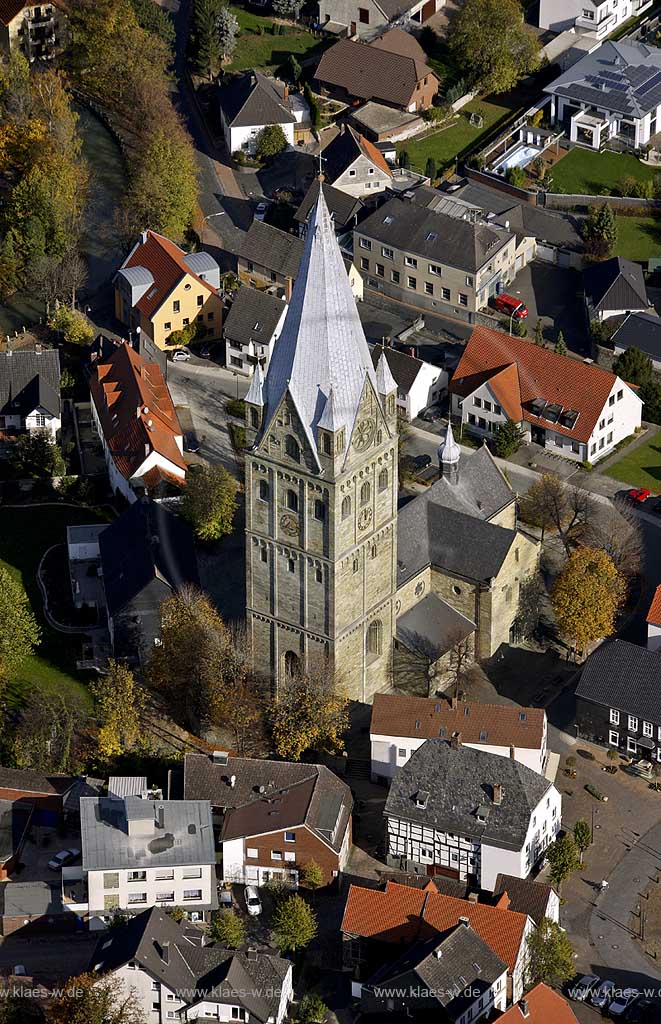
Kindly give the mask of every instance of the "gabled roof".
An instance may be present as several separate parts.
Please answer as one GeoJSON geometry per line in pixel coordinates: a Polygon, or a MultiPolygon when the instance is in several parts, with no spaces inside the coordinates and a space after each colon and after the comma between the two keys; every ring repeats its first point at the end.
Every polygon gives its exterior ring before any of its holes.
{"type": "Polygon", "coordinates": [[[443,739],[429,739],[411,755],[409,761],[398,770],[391,784],[384,811],[386,818],[398,818],[437,829],[479,838],[482,842],[517,851],[524,845],[532,814],[551,786],[548,780],[519,762],[485,750],[460,745],[456,749],[443,739]],[[501,803],[495,803],[491,795],[494,782],[502,785],[501,803]],[[424,807],[418,805],[416,797],[421,790],[429,794],[424,807]],[[477,810],[484,805],[487,812],[478,818],[477,810]]]}
{"type": "Polygon", "coordinates": [[[319,82],[344,89],[351,95],[364,100],[376,99],[406,107],[410,102],[418,82],[428,76],[437,77],[429,67],[421,61],[360,42],[345,39],[340,41],[323,53],[315,75],[319,82]]]}
{"type": "Polygon", "coordinates": [[[18,415],[24,418],[35,410],[41,408],[56,418],[60,418],[60,369],[59,354],[56,349],[47,349],[39,347],[32,350],[26,349],[6,350],[0,353],[0,415],[18,415]]]}
{"type": "Polygon", "coordinates": [[[396,27],[388,30],[376,39],[372,41],[371,45],[391,53],[409,57],[423,64],[427,62],[427,54],[413,34],[396,27]]]}
{"type": "Polygon", "coordinates": [[[258,266],[263,266],[270,270],[292,279],[297,276],[304,249],[304,243],[299,237],[292,235],[262,221],[254,220],[239,246],[238,255],[258,266]]]}
{"type": "MultiPolygon", "coordinates": [[[[380,345],[373,345],[371,349],[371,356],[375,370],[383,353],[390,370],[399,390],[405,395],[409,393],[423,365],[423,361],[391,347],[384,347],[380,345]]],[[[442,372],[439,367],[438,374],[442,372]]]]}
{"type": "Polygon", "coordinates": [[[475,623],[434,593],[428,593],[404,613],[398,614],[396,622],[396,640],[413,653],[422,654],[432,663],[452,648],[453,645],[471,635],[476,629],[475,623]]]}
{"type": "MultiPolygon", "coordinates": [[[[360,199],[351,195],[324,182],[323,187],[324,195],[329,212],[332,217],[336,231],[347,226],[352,219],[358,216],[365,206],[360,199]]],[[[312,209],[316,206],[320,185],[319,179],[315,178],[309,187],[300,205],[295,214],[295,220],[302,224],[306,223],[312,209]]]]}
{"type": "Polygon", "coordinates": [[[510,875],[498,873],[493,894],[501,900],[506,896],[507,900],[505,904],[498,902],[497,906],[504,906],[509,910],[526,914],[533,920],[536,925],[540,925],[543,919],[547,914],[548,903],[554,891],[550,884],[529,878],[523,879],[510,875]]]}
{"type": "Polygon", "coordinates": [[[653,597],[646,619],[647,623],[657,625],[661,625],[661,584],[659,584],[653,597]]]}
{"type": "Polygon", "coordinates": [[[148,363],[127,344],[121,344],[105,362],[95,364],[90,382],[90,390],[106,442],[119,472],[128,480],[136,473],[151,451],[155,451],[179,468],[185,470],[186,464],[175,439],[183,435],[172,400],[160,367],[155,363],[148,363]]]}
{"type": "Polygon", "coordinates": [[[618,42],[607,40],[597,49],[587,54],[545,88],[545,92],[563,96],[621,115],[641,118],[661,104],[661,52],[658,48],[644,43],[618,42]]]}
{"type": "Polygon", "coordinates": [[[479,325],[472,332],[450,383],[449,391],[466,398],[487,381],[506,411],[511,410],[515,421],[520,407],[525,421],[584,442],[588,442],[617,379],[616,375],[594,364],[581,361],[532,344],[529,340],[517,338],[479,325]],[[536,399],[555,404],[579,414],[572,427],[563,425],[560,420],[552,422],[534,413],[532,404],[536,399]]]}
{"type": "Polygon", "coordinates": [[[240,287],[234,298],[231,308],[224,321],[223,326],[224,337],[239,345],[246,345],[251,341],[258,345],[268,345],[281,319],[287,308],[287,304],[281,299],[265,291],[244,285],[240,287]]]}
{"type": "Polygon", "coordinates": [[[514,705],[488,704],[475,701],[457,702],[454,707],[449,700],[377,693],[373,698],[370,729],[370,734],[423,739],[439,738],[441,729],[445,730],[444,736],[449,737],[460,732],[463,743],[485,743],[491,745],[535,749],[541,749],[545,730],[545,711],[540,708],[527,708],[523,710],[514,705]]]}
{"type": "Polygon", "coordinates": [[[296,119],[290,108],[284,85],[276,79],[268,77],[258,71],[252,70],[241,75],[232,77],[220,88],[220,105],[226,119],[231,127],[258,127],[275,124],[294,124],[296,119]]]}
{"type": "Polygon", "coordinates": [[[652,310],[648,312],[633,312],[629,313],[611,337],[611,341],[616,349],[620,348],[625,350],[631,347],[637,347],[655,362],[661,362],[661,318],[652,310]]]}
{"type": "Polygon", "coordinates": [[[510,1007],[499,1019],[499,1024],[555,1024],[578,1024],[578,1020],[573,1011],[563,997],[543,983],[539,983],[532,989],[517,1003],[510,1007]]]}
{"type": "Polygon", "coordinates": [[[661,706],[659,702],[659,683],[661,679],[661,652],[647,649],[622,640],[612,640],[604,643],[591,654],[585,663],[576,692],[576,697],[610,708],[620,709],[643,720],[661,725],[661,706]]]}
{"type": "Polygon", "coordinates": [[[584,290],[587,304],[597,312],[617,310],[648,310],[650,303],[647,294],[643,272],[641,265],[617,256],[604,261],[593,263],[583,271],[584,290]]]}
{"type": "Polygon", "coordinates": [[[324,174],[330,184],[336,181],[355,161],[360,156],[364,156],[389,179],[392,178],[392,172],[383,155],[375,146],[350,126],[342,125],[340,130],[324,149],[322,155],[325,161],[324,168],[324,174]]]}
{"type": "MultiPolygon", "coordinates": [[[[216,290],[192,269],[196,261],[187,262],[189,256],[172,241],[154,231],[148,230],[142,236],[118,271],[120,275],[126,268],[147,271],[154,283],[145,278],[147,289],[136,304],[136,308],[150,319],[161,306],[173,289],[186,275],[190,275],[203,290],[216,294],[216,290]]],[[[210,255],[206,254],[207,260],[216,263],[210,255]]],[[[134,280],[129,274],[128,280],[134,280]]]]}
{"type": "Polygon", "coordinates": [[[36,795],[63,796],[76,782],[76,777],[55,775],[47,776],[29,769],[19,769],[0,766],[0,789],[11,789],[36,795]]]}

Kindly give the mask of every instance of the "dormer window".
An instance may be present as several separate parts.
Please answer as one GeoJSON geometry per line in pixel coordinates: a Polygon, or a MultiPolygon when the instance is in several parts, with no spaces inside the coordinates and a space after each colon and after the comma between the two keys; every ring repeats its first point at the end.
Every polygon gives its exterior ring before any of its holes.
{"type": "Polygon", "coordinates": [[[429,796],[430,795],[428,791],[420,790],[416,795],[415,799],[416,807],[423,809],[427,807],[429,796]]]}

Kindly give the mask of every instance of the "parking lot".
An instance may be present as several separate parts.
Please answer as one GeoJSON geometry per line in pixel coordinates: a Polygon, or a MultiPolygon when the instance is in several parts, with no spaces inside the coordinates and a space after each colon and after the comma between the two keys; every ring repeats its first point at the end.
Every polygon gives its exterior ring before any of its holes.
{"type": "Polygon", "coordinates": [[[521,270],[506,292],[519,299],[528,307],[529,315],[526,321],[529,336],[533,338],[538,319],[542,318],[547,346],[556,343],[558,330],[562,330],[565,342],[572,351],[588,357],[591,353],[582,295],[581,275],[576,270],[556,266],[536,260],[521,270]]]}

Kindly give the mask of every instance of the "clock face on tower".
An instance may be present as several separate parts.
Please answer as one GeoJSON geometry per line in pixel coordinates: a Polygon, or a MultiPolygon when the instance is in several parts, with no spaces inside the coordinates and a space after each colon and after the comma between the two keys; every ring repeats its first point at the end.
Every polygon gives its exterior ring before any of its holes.
{"type": "Polygon", "coordinates": [[[371,508],[364,508],[360,513],[358,519],[358,528],[362,530],[366,529],[370,524],[372,520],[372,512],[371,508]]]}
{"type": "Polygon", "coordinates": [[[280,519],[280,525],[283,532],[293,536],[298,534],[299,526],[297,518],[290,513],[284,513],[280,519]]]}
{"type": "Polygon", "coordinates": [[[359,452],[365,451],[371,444],[373,440],[376,428],[375,422],[372,418],[366,417],[359,420],[355,428],[352,443],[355,450],[359,452]]]}

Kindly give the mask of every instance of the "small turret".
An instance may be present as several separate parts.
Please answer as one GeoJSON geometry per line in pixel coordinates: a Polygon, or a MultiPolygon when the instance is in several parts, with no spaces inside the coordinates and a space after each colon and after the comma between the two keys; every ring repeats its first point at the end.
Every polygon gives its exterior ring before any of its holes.
{"type": "Polygon", "coordinates": [[[382,404],[383,411],[390,428],[395,430],[397,413],[396,404],[397,386],[389,366],[384,349],[382,349],[376,370],[377,391],[382,404]]]}
{"type": "Polygon", "coordinates": [[[264,409],[264,375],[260,364],[258,363],[255,368],[249,389],[245,398],[245,425],[247,446],[251,448],[260,429],[261,429],[264,409]]]}
{"type": "Polygon", "coordinates": [[[440,476],[452,484],[457,484],[459,476],[459,466],[461,451],[459,446],[454,439],[450,421],[449,420],[445,438],[438,448],[439,472],[440,476]]]}

